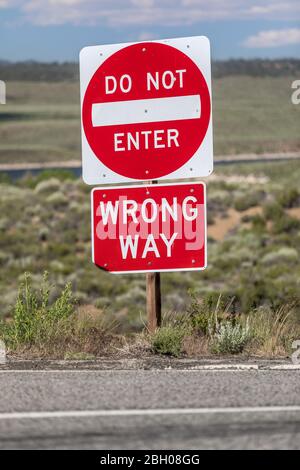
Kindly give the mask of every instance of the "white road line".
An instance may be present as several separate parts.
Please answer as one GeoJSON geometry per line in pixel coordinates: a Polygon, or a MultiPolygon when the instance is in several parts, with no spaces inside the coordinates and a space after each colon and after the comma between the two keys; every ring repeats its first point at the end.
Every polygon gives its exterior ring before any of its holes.
{"type": "Polygon", "coordinates": [[[260,407],[236,407],[214,408],[189,408],[153,409],[138,409],[116,410],[82,410],[60,411],[23,412],[0,413],[0,420],[29,419],[67,418],[103,417],[119,417],[142,416],[172,415],[199,414],[214,414],[237,413],[254,413],[287,412],[300,412],[300,406],[262,406],[260,407]]]}
{"type": "Polygon", "coordinates": [[[255,364],[216,364],[214,365],[206,365],[192,366],[188,369],[191,370],[220,370],[258,370],[259,366],[255,364]]]}
{"type": "MultiPolygon", "coordinates": [[[[1,368],[1,361],[0,364],[0,374],[29,373],[75,373],[116,372],[120,373],[137,372],[144,372],[146,373],[155,371],[166,372],[205,372],[209,371],[224,372],[239,372],[255,370],[256,371],[266,371],[275,370],[279,371],[300,370],[300,364],[285,364],[270,365],[261,364],[263,365],[253,364],[206,364],[190,366],[186,366],[185,368],[178,368],[170,366],[160,369],[137,369],[133,367],[123,368],[97,368],[97,364],[93,365],[92,368],[75,369],[69,368],[63,369],[13,369],[1,368]]],[[[6,363],[7,366],[8,361],[6,363]]]]}
{"type": "Polygon", "coordinates": [[[155,122],[171,121],[200,118],[201,114],[201,106],[200,95],[188,95],[186,96],[172,97],[113,102],[101,103],[95,103],[92,107],[92,122],[94,127],[129,124],[155,122]]]}
{"type": "Polygon", "coordinates": [[[272,370],[299,370],[300,368],[300,364],[284,364],[286,365],[281,365],[269,366],[269,369],[272,370]]]}

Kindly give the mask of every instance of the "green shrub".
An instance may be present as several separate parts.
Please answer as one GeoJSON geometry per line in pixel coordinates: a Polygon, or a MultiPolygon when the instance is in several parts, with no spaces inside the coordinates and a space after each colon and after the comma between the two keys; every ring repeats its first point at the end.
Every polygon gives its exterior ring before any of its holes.
{"type": "Polygon", "coordinates": [[[258,205],[261,204],[261,203],[265,196],[264,192],[260,191],[258,191],[251,193],[247,193],[238,197],[237,198],[234,203],[234,208],[238,211],[244,211],[250,208],[258,205]]]}
{"type": "Polygon", "coordinates": [[[252,337],[248,323],[244,325],[230,321],[225,321],[218,326],[213,338],[212,343],[212,351],[219,354],[234,354],[241,353],[245,347],[252,337]]]}
{"type": "Polygon", "coordinates": [[[68,204],[68,200],[66,196],[60,191],[56,191],[49,195],[46,200],[48,203],[54,206],[54,208],[58,209],[58,208],[66,206],[68,204]]]}
{"type": "Polygon", "coordinates": [[[194,331],[201,331],[209,340],[211,351],[218,354],[234,354],[242,352],[247,343],[251,338],[251,336],[248,324],[244,325],[239,323],[239,317],[235,317],[229,310],[234,310],[234,298],[229,299],[220,295],[217,297],[213,295],[204,300],[199,301],[193,296],[191,305],[188,311],[191,317],[192,326],[194,331]]]}
{"type": "Polygon", "coordinates": [[[277,202],[268,202],[263,206],[263,210],[264,216],[266,220],[277,220],[281,218],[284,214],[284,211],[281,205],[277,202]]]}
{"type": "Polygon", "coordinates": [[[277,195],[277,200],[280,205],[285,208],[289,208],[296,207],[300,205],[300,194],[297,188],[287,188],[283,190],[277,195]]]}
{"type": "Polygon", "coordinates": [[[213,294],[209,295],[200,300],[194,293],[190,293],[191,297],[191,303],[187,310],[193,329],[199,330],[201,332],[205,335],[207,335],[212,324],[214,320],[213,316],[215,302],[215,298],[213,294]]]}
{"type": "Polygon", "coordinates": [[[201,299],[198,298],[194,293],[190,293],[191,297],[191,303],[187,310],[187,313],[193,329],[204,334],[205,335],[210,336],[214,333],[217,326],[222,321],[228,316],[229,312],[234,306],[234,299],[229,296],[222,296],[218,293],[212,293],[208,294],[201,299]]]}
{"type": "Polygon", "coordinates": [[[8,173],[2,173],[1,171],[0,176],[0,184],[6,183],[4,184],[10,184],[12,180],[11,179],[11,178],[8,173]]]}
{"type": "Polygon", "coordinates": [[[253,216],[251,221],[253,230],[256,233],[260,233],[264,231],[266,227],[266,223],[264,219],[261,215],[258,214],[253,216]]]}
{"type": "Polygon", "coordinates": [[[67,327],[67,321],[73,313],[75,301],[72,294],[71,284],[66,284],[57,299],[51,303],[49,300],[50,296],[50,289],[47,272],[44,275],[43,282],[40,291],[34,290],[32,286],[31,277],[29,273],[25,273],[24,280],[21,284],[13,313],[13,318],[11,322],[7,323],[1,323],[0,330],[0,334],[3,338],[6,344],[12,349],[16,349],[20,346],[29,346],[33,344],[38,344],[52,340],[54,336],[62,332],[61,326],[67,327]]]}
{"type": "Polygon", "coordinates": [[[287,233],[295,231],[293,230],[298,230],[300,227],[300,221],[291,217],[286,214],[283,215],[283,216],[275,220],[273,224],[272,231],[273,233],[277,235],[283,233],[287,233]]]}
{"type": "Polygon", "coordinates": [[[38,175],[27,174],[21,179],[19,184],[21,184],[32,189],[33,189],[41,182],[53,179],[61,181],[61,182],[69,180],[75,180],[76,176],[74,172],[70,170],[64,169],[49,169],[41,171],[38,175]]]}
{"type": "Polygon", "coordinates": [[[263,256],[261,263],[265,265],[274,265],[280,263],[296,263],[298,260],[299,256],[297,250],[293,248],[287,247],[283,247],[279,249],[280,250],[270,252],[263,256]]]}
{"type": "Polygon", "coordinates": [[[151,340],[152,347],[155,353],[174,356],[177,357],[181,354],[183,340],[186,333],[185,325],[178,326],[168,325],[167,326],[163,326],[156,331],[152,337],[151,340]]]}
{"type": "Polygon", "coordinates": [[[56,178],[50,178],[45,180],[41,180],[35,187],[35,192],[39,194],[47,194],[51,195],[53,193],[57,191],[61,188],[61,182],[56,178]]]}
{"type": "Polygon", "coordinates": [[[171,311],[163,315],[161,327],[159,328],[149,337],[152,350],[156,353],[178,357],[183,350],[183,340],[192,333],[189,316],[185,313],[181,314],[175,314],[171,311]]]}

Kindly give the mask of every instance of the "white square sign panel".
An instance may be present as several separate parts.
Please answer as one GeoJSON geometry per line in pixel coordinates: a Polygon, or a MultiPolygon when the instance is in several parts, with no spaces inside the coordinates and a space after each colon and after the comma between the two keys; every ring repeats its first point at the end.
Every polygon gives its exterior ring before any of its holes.
{"type": "Polygon", "coordinates": [[[213,170],[213,149],[211,95],[211,65],[209,40],[205,36],[88,47],[84,48],[80,54],[81,111],[83,178],[86,183],[92,185],[157,180],[201,177],[210,175],[213,170]]]}

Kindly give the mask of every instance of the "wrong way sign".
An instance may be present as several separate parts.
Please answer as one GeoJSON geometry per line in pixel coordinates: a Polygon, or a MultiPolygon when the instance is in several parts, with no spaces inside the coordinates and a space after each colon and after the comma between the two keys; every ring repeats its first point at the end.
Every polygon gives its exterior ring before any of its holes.
{"type": "Polygon", "coordinates": [[[92,250],[93,262],[99,267],[113,273],[121,273],[169,271],[200,270],[206,268],[206,200],[204,183],[181,183],[170,185],[130,186],[111,188],[95,188],[92,192],[92,250]]]}
{"type": "Polygon", "coordinates": [[[126,181],[185,178],[209,175],[213,169],[210,44],[207,38],[203,36],[159,41],[87,47],[81,51],[80,62],[83,177],[85,182],[89,184],[118,183],[126,181]]]}

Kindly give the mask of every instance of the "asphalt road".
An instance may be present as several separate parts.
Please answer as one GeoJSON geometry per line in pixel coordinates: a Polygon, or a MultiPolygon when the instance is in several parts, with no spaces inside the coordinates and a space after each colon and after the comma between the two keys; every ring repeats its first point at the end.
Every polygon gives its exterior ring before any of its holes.
{"type": "MultiPolygon", "coordinates": [[[[67,169],[73,172],[77,177],[81,176],[81,169],[82,163],[78,160],[69,161],[34,163],[0,163],[0,173],[3,172],[9,174],[13,179],[17,179],[23,176],[27,173],[37,174],[46,169],[67,169]]],[[[214,159],[214,165],[227,165],[239,163],[265,163],[270,162],[270,163],[283,161],[298,160],[300,157],[299,152],[286,152],[284,153],[247,154],[233,155],[219,156],[214,159]]]]}
{"type": "Polygon", "coordinates": [[[300,449],[300,370],[125,370],[101,371],[97,370],[23,371],[1,370],[0,375],[0,449],[156,449],[300,449]]]}

